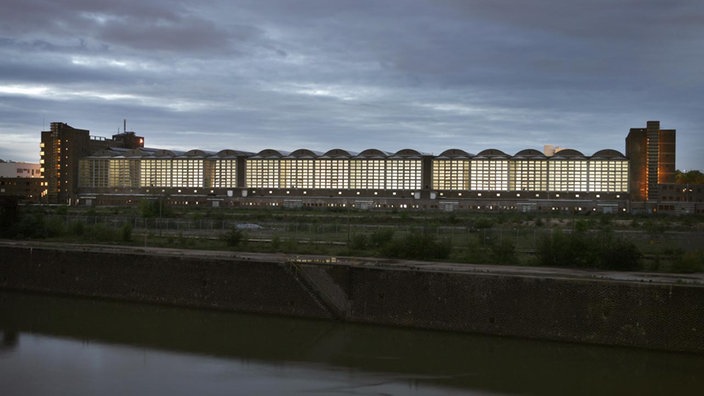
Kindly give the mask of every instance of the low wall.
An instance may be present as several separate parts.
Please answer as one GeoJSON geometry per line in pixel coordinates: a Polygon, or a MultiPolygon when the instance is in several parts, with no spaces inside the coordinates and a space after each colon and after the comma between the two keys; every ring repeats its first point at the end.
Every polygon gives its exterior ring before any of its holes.
{"type": "Polygon", "coordinates": [[[341,261],[316,263],[284,256],[115,247],[63,246],[46,244],[2,242],[0,246],[0,288],[104,298],[315,318],[330,318],[347,321],[553,340],[704,353],[704,276],[677,277],[662,279],[624,275],[599,277],[561,270],[554,270],[403,262],[341,261]]]}

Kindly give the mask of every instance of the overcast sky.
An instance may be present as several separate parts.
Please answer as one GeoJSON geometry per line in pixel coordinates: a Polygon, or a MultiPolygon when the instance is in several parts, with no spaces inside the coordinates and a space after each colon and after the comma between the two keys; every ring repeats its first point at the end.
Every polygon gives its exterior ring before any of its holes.
{"type": "Polygon", "coordinates": [[[0,159],[38,162],[40,132],[55,120],[104,137],[118,132],[127,118],[127,128],[145,137],[147,147],[216,150],[228,148],[256,152],[268,148],[290,151],[305,147],[323,152],[336,147],[358,152],[371,147],[392,152],[405,148],[436,154],[453,147],[474,153],[493,147],[509,153],[550,144],[577,149],[588,156],[605,147],[624,152],[628,128],[645,126],[647,120],[660,120],[662,128],[677,129],[677,168],[704,169],[704,0],[353,0],[204,1],[200,0],[3,0],[0,16],[0,159]]]}

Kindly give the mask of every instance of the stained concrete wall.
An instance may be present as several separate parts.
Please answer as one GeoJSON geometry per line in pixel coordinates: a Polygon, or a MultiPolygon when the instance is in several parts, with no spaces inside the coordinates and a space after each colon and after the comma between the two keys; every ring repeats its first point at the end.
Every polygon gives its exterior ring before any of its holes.
{"type": "Polygon", "coordinates": [[[428,328],[601,344],[645,347],[657,349],[704,352],[704,287],[574,279],[556,279],[525,276],[486,275],[399,271],[361,270],[355,272],[353,296],[366,296],[359,301],[355,301],[352,316],[359,321],[424,327],[428,328]],[[397,287],[381,287],[392,283],[397,287]]]}
{"type": "Polygon", "coordinates": [[[347,321],[554,340],[704,353],[704,283],[655,283],[562,277],[528,272],[524,274],[506,274],[464,271],[426,265],[421,269],[411,265],[393,265],[381,263],[365,263],[303,264],[276,256],[235,255],[230,253],[176,251],[160,249],[133,249],[77,248],[0,244],[0,288],[109,298],[145,302],[317,318],[332,318],[347,321]]]}
{"type": "Polygon", "coordinates": [[[309,295],[290,274],[282,270],[282,263],[236,261],[217,257],[196,257],[184,255],[167,255],[106,251],[102,249],[70,250],[59,248],[15,247],[0,247],[0,287],[10,289],[45,292],[94,297],[103,297],[134,301],[231,310],[310,317],[327,317],[328,311],[309,295]]]}

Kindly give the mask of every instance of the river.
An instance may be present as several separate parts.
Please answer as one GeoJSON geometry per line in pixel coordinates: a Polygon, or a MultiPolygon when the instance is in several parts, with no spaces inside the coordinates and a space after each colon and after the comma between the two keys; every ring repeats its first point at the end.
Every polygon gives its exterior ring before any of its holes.
{"type": "Polygon", "coordinates": [[[697,395],[704,393],[704,356],[697,355],[441,332],[236,313],[0,291],[0,394],[5,395],[322,395],[497,395],[512,394],[560,395],[569,394],[641,394],[697,395]]]}

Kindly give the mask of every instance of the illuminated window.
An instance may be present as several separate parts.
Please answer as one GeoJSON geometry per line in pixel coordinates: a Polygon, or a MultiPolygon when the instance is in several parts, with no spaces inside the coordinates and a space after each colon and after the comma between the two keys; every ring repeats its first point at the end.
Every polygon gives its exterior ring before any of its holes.
{"type": "Polygon", "coordinates": [[[108,159],[97,159],[87,158],[79,160],[79,187],[88,187],[95,188],[108,187],[108,159]]]}
{"type": "Polygon", "coordinates": [[[314,188],[314,159],[284,159],[280,161],[280,188],[314,188]]]}
{"type": "Polygon", "coordinates": [[[392,160],[387,160],[386,179],[385,185],[387,189],[406,190],[418,189],[421,188],[421,161],[418,159],[390,159],[392,160]]]}
{"type": "Polygon", "coordinates": [[[470,190],[487,190],[504,191],[508,190],[508,160],[487,160],[482,159],[478,160],[471,160],[470,173],[470,190]]]}
{"type": "Polygon", "coordinates": [[[550,191],[562,191],[569,192],[588,191],[588,183],[587,160],[574,160],[568,159],[566,160],[555,160],[549,162],[549,171],[548,186],[550,191]]]}
{"type": "Polygon", "coordinates": [[[510,162],[510,175],[509,190],[516,191],[546,191],[548,182],[547,174],[548,164],[546,160],[515,160],[510,162]]]}
{"type": "Polygon", "coordinates": [[[433,189],[442,190],[469,190],[469,159],[459,159],[455,160],[451,159],[435,159],[433,162],[433,177],[432,181],[433,189]]]}
{"type": "Polygon", "coordinates": [[[386,171],[385,160],[381,159],[355,159],[350,161],[350,188],[359,189],[385,189],[386,171]]]}
{"type": "Polygon", "coordinates": [[[132,160],[121,158],[112,158],[108,160],[108,187],[139,187],[139,162],[136,160],[132,160]]]}
{"type": "Polygon", "coordinates": [[[172,162],[171,158],[160,158],[158,159],[142,159],[140,162],[141,169],[140,176],[140,187],[172,187],[172,162]]]}
{"type": "Polygon", "coordinates": [[[247,188],[279,188],[279,167],[280,159],[248,159],[247,162],[246,178],[247,188]]]}
{"type": "Polygon", "coordinates": [[[237,187],[237,159],[216,159],[214,162],[213,183],[212,187],[223,188],[232,188],[237,187]]]}
{"type": "Polygon", "coordinates": [[[315,188],[326,189],[336,189],[340,188],[344,189],[348,189],[350,185],[349,181],[350,167],[350,161],[347,159],[319,159],[315,161],[315,188]]]}
{"type": "Polygon", "coordinates": [[[628,188],[628,162],[624,160],[589,160],[589,191],[594,192],[627,192],[628,188]]]}
{"type": "Polygon", "coordinates": [[[204,159],[172,159],[172,187],[203,187],[203,172],[204,168],[203,165],[204,159]]]}

